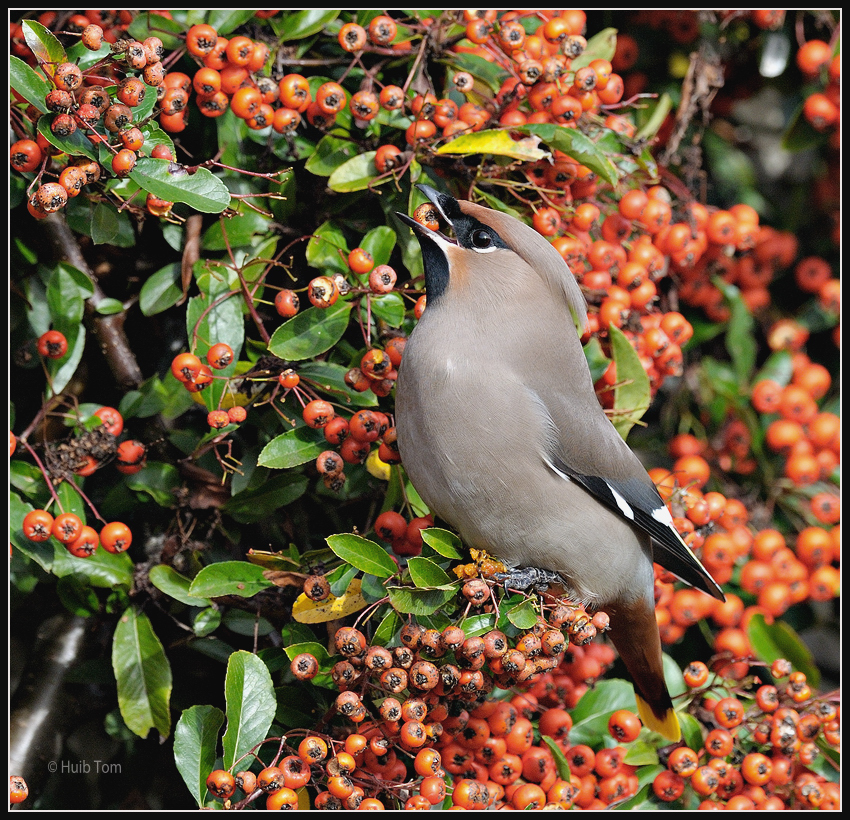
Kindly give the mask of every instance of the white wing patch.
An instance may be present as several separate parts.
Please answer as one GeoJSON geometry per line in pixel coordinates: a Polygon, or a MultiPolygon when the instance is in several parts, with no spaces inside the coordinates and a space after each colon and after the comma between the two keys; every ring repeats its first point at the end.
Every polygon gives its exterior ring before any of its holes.
{"type": "Polygon", "coordinates": [[[633,508],[628,503],[623,496],[618,493],[607,481],[606,484],[614,498],[621,513],[629,520],[634,521],[635,519],[635,514],[633,508]]]}
{"type": "Polygon", "coordinates": [[[675,531],[675,526],[670,512],[666,506],[662,506],[654,508],[651,514],[654,519],[663,524],[673,528],[675,531]]]}

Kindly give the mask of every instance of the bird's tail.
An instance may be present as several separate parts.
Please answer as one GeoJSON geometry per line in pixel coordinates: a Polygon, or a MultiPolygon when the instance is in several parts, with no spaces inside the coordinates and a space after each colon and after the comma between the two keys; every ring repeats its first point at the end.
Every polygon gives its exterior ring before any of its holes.
{"type": "Polygon", "coordinates": [[[665,682],[660,638],[653,608],[647,601],[642,599],[626,604],[620,604],[605,609],[610,618],[610,637],[627,668],[634,684],[639,715],[646,727],[675,742],[681,738],[681,729],[665,682]]]}

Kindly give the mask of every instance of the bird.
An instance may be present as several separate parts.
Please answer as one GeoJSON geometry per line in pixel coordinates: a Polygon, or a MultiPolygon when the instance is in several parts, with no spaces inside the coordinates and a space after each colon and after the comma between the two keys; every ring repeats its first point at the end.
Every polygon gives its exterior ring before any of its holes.
{"type": "Polygon", "coordinates": [[[654,609],[654,561],[685,582],[722,601],[723,592],[677,532],[670,513],[645,468],[611,423],[598,401],[578,331],[587,321],[587,303],[568,265],[550,243],[530,226],[509,214],[456,198],[423,184],[418,186],[454,233],[454,240],[402,214],[396,215],[413,230],[420,245],[424,269],[427,305],[405,346],[396,382],[395,415],[398,448],[407,477],[433,513],[456,530],[467,547],[485,551],[519,572],[530,567],[532,580],[557,578],[573,600],[610,616],[610,637],[633,680],[638,712],[645,726],[676,742],[682,733],[664,678],[661,644],[654,609]]]}

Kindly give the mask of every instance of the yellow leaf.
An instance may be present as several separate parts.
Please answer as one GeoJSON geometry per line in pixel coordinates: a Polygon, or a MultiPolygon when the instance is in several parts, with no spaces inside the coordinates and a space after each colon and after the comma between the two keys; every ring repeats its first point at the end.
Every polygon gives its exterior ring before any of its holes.
{"type": "Polygon", "coordinates": [[[361,594],[361,582],[360,578],[354,578],[350,583],[345,593],[339,597],[330,596],[321,602],[312,601],[303,594],[299,595],[294,604],[292,610],[293,618],[300,623],[320,623],[338,619],[362,609],[368,604],[361,594]]]}
{"type": "MultiPolygon", "coordinates": [[[[246,406],[250,403],[251,399],[247,394],[240,392],[234,393],[225,393],[222,397],[219,409],[228,410],[235,406],[246,406]]],[[[204,400],[202,394],[197,392],[191,394],[194,402],[204,407],[204,400]]]]}
{"type": "Polygon", "coordinates": [[[378,453],[378,449],[372,449],[367,458],[365,464],[368,472],[375,478],[385,481],[389,481],[391,474],[391,469],[390,465],[380,459],[378,453]]]}
{"type": "Polygon", "coordinates": [[[539,148],[539,139],[533,136],[518,140],[512,139],[508,131],[493,129],[459,136],[437,149],[437,154],[457,154],[462,155],[483,154],[507,157],[523,161],[535,161],[548,157],[549,153],[539,148]]]}

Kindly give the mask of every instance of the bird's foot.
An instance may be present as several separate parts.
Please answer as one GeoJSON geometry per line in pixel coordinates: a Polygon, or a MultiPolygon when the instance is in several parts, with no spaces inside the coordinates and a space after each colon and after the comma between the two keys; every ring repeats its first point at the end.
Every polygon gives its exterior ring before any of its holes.
{"type": "Polygon", "coordinates": [[[505,590],[511,589],[521,591],[532,589],[538,594],[542,594],[546,592],[551,584],[561,582],[561,576],[556,572],[551,571],[536,567],[514,568],[505,573],[496,573],[493,577],[504,586],[505,590]]]}

